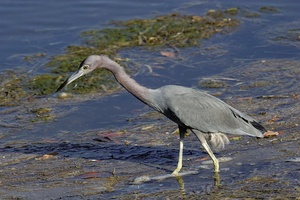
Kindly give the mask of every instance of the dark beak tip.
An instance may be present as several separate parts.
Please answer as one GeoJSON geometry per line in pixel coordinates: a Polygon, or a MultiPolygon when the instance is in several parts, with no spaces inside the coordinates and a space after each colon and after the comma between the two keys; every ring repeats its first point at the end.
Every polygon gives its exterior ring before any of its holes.
{"type": "Polygon", "coordinates": [[[59,87],[56,91],[55,93],[59,92],[59,91],[65,87],[68,83],[68,80],[66,80],[63,84],[59,86],[59,87]]]}
{"type": "Polygon", "coordinates": [[[54,92],[57,93],[63,88],[59,88],[54,92]]]}
{"type": "Polygon", "coordinates": [[[58,88],[55,92],[56,93],[60,91],[61,89],[62,88],[58,88]]]}

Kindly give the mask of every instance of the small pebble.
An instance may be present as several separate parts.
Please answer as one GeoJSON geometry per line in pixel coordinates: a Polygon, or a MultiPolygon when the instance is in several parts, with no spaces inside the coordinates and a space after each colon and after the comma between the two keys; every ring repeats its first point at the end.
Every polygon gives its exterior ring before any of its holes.
{"type": "Polygon", "coordinates": [[[72,96],[70,93],[62,92],[58,94],[58,98],[60,99],[64,99],[68,98],[72,96]]]}

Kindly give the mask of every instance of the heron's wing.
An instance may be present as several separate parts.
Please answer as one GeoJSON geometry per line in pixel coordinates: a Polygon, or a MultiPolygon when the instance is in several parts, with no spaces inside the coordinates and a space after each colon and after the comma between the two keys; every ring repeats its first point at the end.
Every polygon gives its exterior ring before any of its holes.
{"type": "Polygon", "coordinates": [[[265,129],[249,116],[239,111],[228,105],[224,102],[204,92],[199,91],[190,89],[183,92],[177,93],[173,91],[170,91],[174,94],[166,95],[168,103],[168,108],[170,113],[177,118],[178,121],[188,127],[204,132],[218,132],[235,134],[242,135],[249,135],[253,136],[262,137],[262,131],[258,128],[265,129]]]}

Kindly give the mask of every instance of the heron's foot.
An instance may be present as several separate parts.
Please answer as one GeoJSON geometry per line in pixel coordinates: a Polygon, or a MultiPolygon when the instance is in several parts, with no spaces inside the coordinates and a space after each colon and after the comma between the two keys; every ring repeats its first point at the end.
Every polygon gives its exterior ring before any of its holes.
{"type": "Polygon", "coordinates": [[[220,186],[221,185],[220,182],[220,176],[219,172],[215,172],[214,175],[214,185],[216,186],[220,186]]]}

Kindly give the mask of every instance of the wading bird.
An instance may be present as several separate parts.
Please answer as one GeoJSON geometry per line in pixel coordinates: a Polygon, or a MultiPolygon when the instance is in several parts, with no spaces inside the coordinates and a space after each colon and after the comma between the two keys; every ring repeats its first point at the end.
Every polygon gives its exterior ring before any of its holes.
{"type": "Polygon", "coordinates": [[[101,68],[109,70],[114,76],[117,81],[129,92],[141,101],[167,117],[178,125],[180,137],[180,142],[179,155],[177,167],[172,173],[177,176],[182,167],[183,141],[186,131],[189,130],[195,134],[209,155],[213,162],[215,172],[219,172],[219,163],[208,144],[207,141],[215,148],[222,148],[230,142],[225,134],[246,135],[257,137],[262,137],[266,130],[263,126],[259,124],[256,120],[232,107],[221,100],[213,96],[201,91],[186,87],[171,85],[164,86],[157,89],[150,89],[140,85],[128,75],[127,75],[122,66],[107,57],[103,55],[89,55],[82,63],[79,69],[62,84],[57,90],[57,92],[70,83],[82,76],[93,71],[97,68],[101,68]]]}

